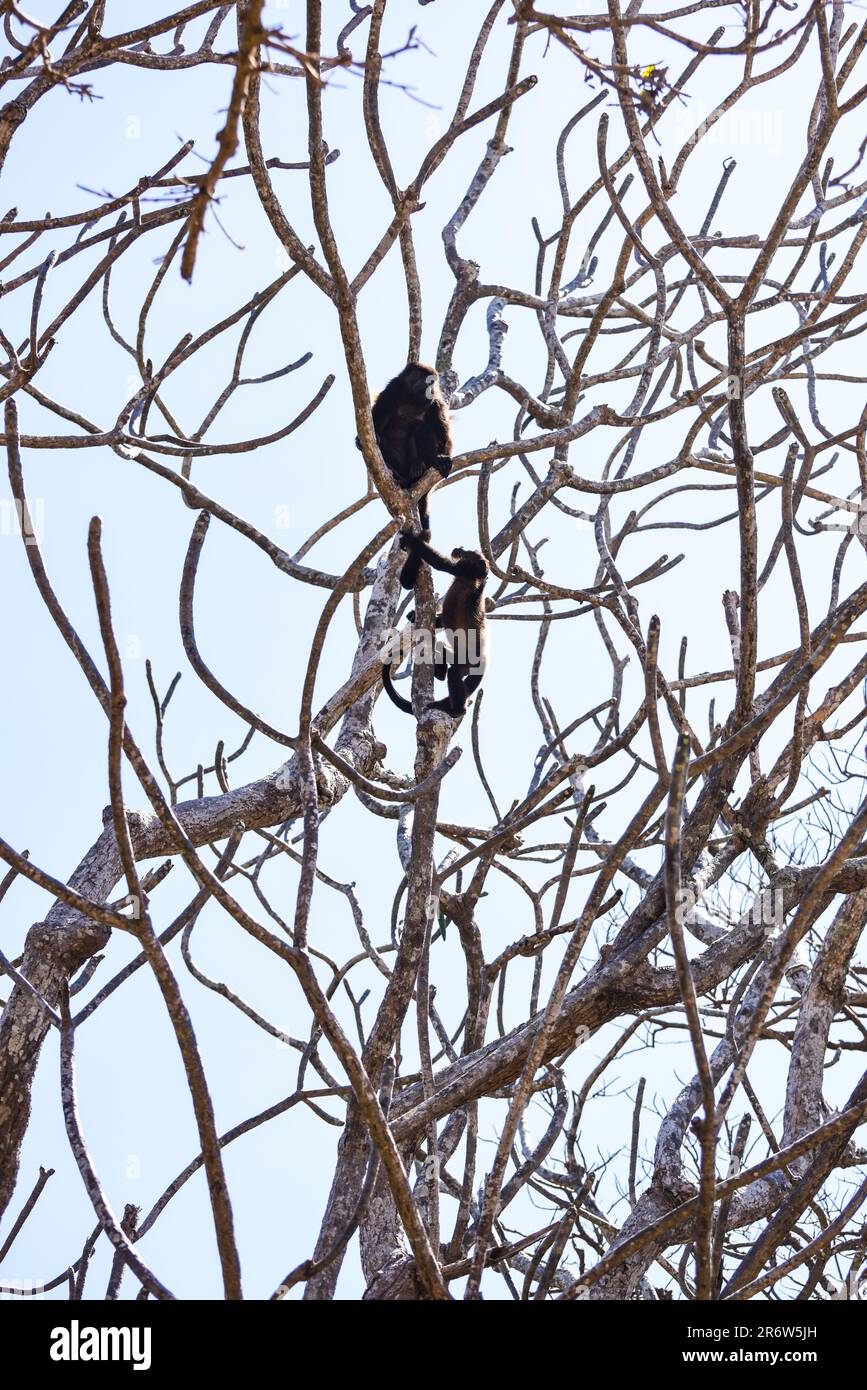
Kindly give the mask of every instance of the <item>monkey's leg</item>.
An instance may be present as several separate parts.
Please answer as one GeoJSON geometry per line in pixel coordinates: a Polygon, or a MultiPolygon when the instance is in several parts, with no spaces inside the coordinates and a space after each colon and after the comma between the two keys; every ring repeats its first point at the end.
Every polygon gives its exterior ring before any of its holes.
{"type": "Polygon", "coordinates": [[[447,676],[449,695],[443,699],[434,703],[431,707],[442,710],[448,713],[454,718],[458,717],[465,712],[467,703],[464,678],[460,667],[457,663],[448,667],[447,676]]]}
{"type": "Polygon", "coordinates": [[[410,589],[414,588],[420,567],[420,558],[417,553],[409,556],[405,562],[400,575],[400,586],[405,589],[410,589]]]}
{"type": "Polygon", "coordinates": [[[406,472],[403,457],[400,451],[394,449],[385,436],[377,435],[377,441],[384,461],[398,482],[405,486],[405,476],[406,472]]]}
{"type": "Polygon", "coordinates": [[[421,531],[421,540],[429,541],[431,537],[428,497],[426,494],[419,499],[418,508],[421,531]]]}
{"type": "Polygon", "coordinates": [[[449,668],[449,697],[452,703],[451,713],[455,716],[465,713],[471,696],[481,684],[483,679],[483,673],[467,674],[467,666],[458,664],[449,668]]]}
{"type": "Polygon", "coordinates": [[[454,659],[454,635],[444,627],[444,618],[441,611],[437,614],[435,627],[444,635],[435,647],[434,680],[446,681],[450,664],[454,659]]]}

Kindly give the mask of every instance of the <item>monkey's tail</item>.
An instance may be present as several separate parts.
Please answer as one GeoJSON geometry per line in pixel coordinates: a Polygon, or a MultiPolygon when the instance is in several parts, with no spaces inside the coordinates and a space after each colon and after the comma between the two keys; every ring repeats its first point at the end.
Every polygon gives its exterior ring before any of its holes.
{"type": "Polygon", "coordinates": [[[414,713],[411,703],[408,701],[396,691],[391,680],[391,669],[390,664],[384,664],[382,670],[382,677],[384,689],[395,706],[404,712],[411,715],[414,713]]]}

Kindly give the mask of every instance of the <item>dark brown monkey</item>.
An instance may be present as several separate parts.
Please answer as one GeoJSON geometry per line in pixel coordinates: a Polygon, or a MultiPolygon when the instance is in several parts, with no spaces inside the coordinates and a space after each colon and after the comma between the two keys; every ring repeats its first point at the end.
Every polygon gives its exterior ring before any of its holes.
{"type": "MultiPolygon", "coordinates": [[[[449,414],[434,367],[411,361],[380,393],[372,407],[373,422],[378,444],[386,464],[402,487],[408,489],[418,481],[429,467],[436,467],[444,479],[452,466],[452,442],[449,414]]],[[[430,539],[430,530],[428,501],[425,495],[418,503],[423,538],[430,539]]]]}
{"type": "MultiPolygon", "coordinates": [[[[402,548],[410,551],[399,578],[403,588],[413,588],[423,558],[434,568],[453,575],[452,582],[442,599],[436,622],[437,628],[442,630],[452,650],[437,658],[434,669],[435,678],[448,682],[448,696],[431,704],[429,708],[442,710],[456,718],[464,714],[471,696],[483,679],[487,663],[487,619],[484,590],[489,571],[488,563],[480,551],[454,548],[449,559],[431,547],[423,537],[405,532],[401,539],[402,548]]],[[[383,686],[394,704],[405,712],[413,714],[411,703],[396,692],[392,684],[390,663],[383,666],[383,686]]]]}

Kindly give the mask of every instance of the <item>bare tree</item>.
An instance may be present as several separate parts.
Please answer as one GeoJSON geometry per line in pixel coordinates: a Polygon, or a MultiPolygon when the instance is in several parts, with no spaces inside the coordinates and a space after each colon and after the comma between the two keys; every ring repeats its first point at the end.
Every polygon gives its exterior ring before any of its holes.
{"type": "MultiPolygon", "coordinates": [[[[440,18],[432,4],[411,29],[381,1],[330,7],[308,0],[304,35],[289,34],[261,0],[200,0],[117,33],[111,2],[74,0],[49,21],[4,0],[0,161],[33,160],[32,206],[2,217],[2,383],[13,527],[35,588],[105,717],[108,799],[102,827],[65,826],[74,874],[37,861],[7,824],[4,947],[13,937],[23,879],[43,890],[44,915],[0,961],[8,985],[0,1030],[0,1210],[8,1210],[1,1260],[38,1206],[52,1171],[18,1172],[37,1068],[49,1034],[58,1033],[64,1129],[96,1220],[77,1260],[46,1246],[71,1297],[172,1296],[173,1270],[153,1267],[146,1237],[187,1182],[206,1183],[225,1298],[242,1297],[241,1256],[223,1158],[229,1146],[283,1116],[313,1115],[340,1135],[315,1250],[273,1231],[285,1277],[271,1296],[334,1297],[345,1252],[358,1240],[368,1299],[824,1298],[855,1289],[867,1253],[860,1214],[867,1190],[856,1132],[867,1117],[867,996],[860,945],[867,917],[867,800],[863,800],[867,582],[857,582],[867,531],[867,378],[854,351],[867,322],[858,257],[867,234],[862,23],[842,0],[722,6],[715,0],[645,12],[639,2],[579,17],[496,0],[482,19],[451,11],[435,131],[405,183],[393,131],[423,99],[410,70],[440,18]],[[45,557],[27,474],[46,450],[75,470],[80,450],[96,451],[136,484],[145,473],[196,513],[185,558],[176,555],[180,634],[201,707],[220,705],[228,733],[211,752],[187,720],[183,773],[166,752],[175,688],[146,667],[154,727],[132,727],[133,674],[122,657],[97,497],[84,551],[101,647],[90,653],[45,557]],[[200,1149],[146,1210],[98,1172],[76,1104],[76,1037],[139,970],[149,972],[175,1033],[200,1149]],[[434,543],[480,546],[489,561],[494,660],[464,724],[432,709],[433,667],[415,662],[412,722],[378,701],[384,645],[404,623],[399,533],[432,487],[434,543]],[[85,132],[100,126],[103,81],[132,73],[157,100],[207,68],[223,92],[215,150],[199,156],[192,140],[80,211],[35,215],[49,199],[28,134],[45,98],[85,132]],[[300,614],[316,611],[276,724],[250,704],[242,662],[199,646],[197,576],[207,537],[245,543],[277,567],[300,614]],[[466,448],[443,483],[434,469],[405,493],[384,464],[373,427],[365,320],[372,304],[401,326],[394,372],[429,346],[466,448]],[[335,478],[312,535],[291,553],[246,517],[227,478],[278,445],[296,459],[321,421],[335,478]],[[282,1042],[273,1104],[221,1131],[215,1116],[221,1077],[205,1067],[194,1019],[206,989],[246,1027],[282,1042]],[[248,999],[227,958],[217,980],[200,964],[193,931],[206,908],[295,984],[291,1036],[248,999]],[[254,261],[256,289],[214,320],[208,267],[240,204],[251,205],[285,267],[254,261]],[[293,383],[312,355],[246,367],[258,326],[276,310],[331,333],[329,372],[307,393],[293,383]],[[359,250],[341,200],[347,156],[328,146],[328,124],[339,107],[357,122],[356,181],[391,207],[371,248],[359,250]],[[130,393],[92,420],[55,363],[112,352],[135,374],[130,393]],[[340,862],[349,812],[364,817],[382,891],[372,903],[325,869],[340,862]],[[761,145],[782,109],[789,138],[759,198],[725,143],[761,145]],[[522,282],[485,279],[497,242],[530,224],[536,246],[522,282]],[[223,376],[205,414],[191,420],[186,374],[219,352],[223,376]],[[277,159],[277,95],[304,106],[307,146],[277,159]],[[507,181],[511,152],[550,178],[553,200],[507,181]],[[193,883],[182,911],[162,908],[160,887],[181,860],[193,883]],[[150,322],[168,304],[180,337],[158,357],[150,322]],[[416,741],[412,776],[390,761],[380,734],[416,741]],[[339,959],[326,922],[339,902],[355,928],[339,959]],[[114,1247],[108,1286],[85,1285],[92,1252],[114,1247]],[[447,293],[429,228],[443,197],[447,293]],[[237,778],[254,741],[270,751],[266,774],[237,778]],[[136,953],[110,973],[106,952],[121,933],[136,953]],[[654,531],[676,530],[684,554],[661,554],[654,531]],[[275,382],[292,407],[265,429],[275,382]],[[285,1093],[285,1048],[299,1054],[294,1089],[285,1093]],[[700,669],[720,638],[729,651],[720,669],[700,669]],[[316,545],[341,558],[330,573],[309,558],[316,545]],[[565,72],[575,109],[556,125],[565,72]],[[334,511],[339,479],[359,492],[334,511]]],[[[434,627],[434,579],[423,566],[414,595],[416,628],[434,627]]],[[[293,1182],[307,1180],[303,1145],[292,1151],[293,1182]]]]}

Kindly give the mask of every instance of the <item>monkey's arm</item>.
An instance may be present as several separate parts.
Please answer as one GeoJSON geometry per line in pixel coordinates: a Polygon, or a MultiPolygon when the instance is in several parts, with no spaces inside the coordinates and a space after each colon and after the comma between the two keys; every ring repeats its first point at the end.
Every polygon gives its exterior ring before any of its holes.
{"type": "MultiPolygon", "coordinates": [[[[381,443],[379,437],[393,413],[392,398],[387,387],[372,401],[372,415],[374,427],[374,431],[377,436],[377,444],[381,443]]],[[[356,436],[355,441],[356,447],[361,450],[360,438],[356,436]]]]}
{"type": "Polygon", "coordinates": [[[410,537],[412,544],[409,548],[418,555],[419,559],[424,559],[433,568],[449,574],[455,578],[459,573],[455,561],[437,551],[423,537],[410,537]]]}
{"type": "Polygon", "coordinates": [[[442,405],[437,402],[432,402],[426,413],[426,420],[434,435],[437,453],[448,456],[451,454],[451,436],[442,405]]]}
{"type": "Polygon", "coordinates": [[[455,576],[457,572],[452,561],[443,556],[428,544],[426,536],[430,533],[426,531],[420,536],[405,530],[401,535],[400,544],[401,548],[409,552],[400,575],[400,583],[403,588],[413,588],[417,578],[422,559],[427,560],[432,567],[442,570],[455,576]]]}
{"type": "Polygon", "coordinates": [[[379,434],[386,428],[394,413],[397,403],[391,384],[377,396],[372,405],[372,414],[375,431],[379,434]]]}
{"type": "Polygon", "coordinates": [[[447,477],[452,466],[451,451],[451,438],[442,416],[441,408],[433,403],[426,412],[424,420],[419,426],[416,432],[417,446],[427,465],[436,467],[443,478],[447,477]]]}

